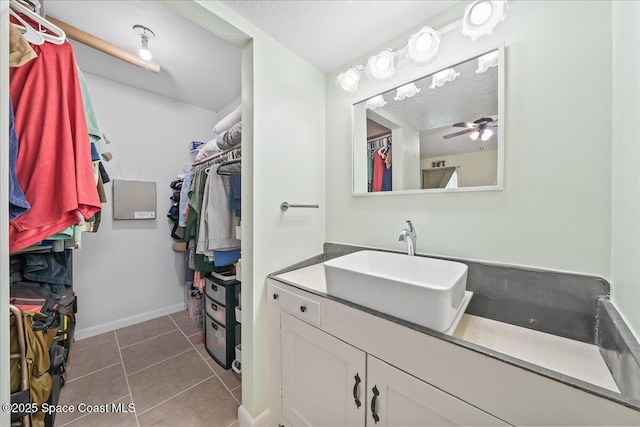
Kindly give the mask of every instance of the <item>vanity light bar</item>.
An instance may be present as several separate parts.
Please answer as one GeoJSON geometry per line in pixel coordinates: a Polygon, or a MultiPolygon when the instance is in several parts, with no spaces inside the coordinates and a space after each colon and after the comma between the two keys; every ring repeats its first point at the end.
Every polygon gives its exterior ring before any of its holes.
{"type": "MultiPolygon", "coordinates": [[[[477,0],[466,7],[463,17],[437,30],[430,27],[424,27],[409,38],[407,45],[397,50],[387,49],[374,56],[369,57],[366,66],[354,65],[336,77],[334,84],[347,95],[352,95],[356,93],[360,80],[360,75],[364,69],[371,80],[378,82],[390,79],[396,71],[395,58],[402,55],[416,65],[423,65],[434,59],[440,49],[441,36],[458,28],[467,37],[473,41],[481,37],[490,35],[499,24],[505,19],[508,9],[508,0],[477,0]]],[[[494,66],[493,62],[485,65],[484,70],[480,66],[477,72],[483,72],[487,67],[494,66]]]]}

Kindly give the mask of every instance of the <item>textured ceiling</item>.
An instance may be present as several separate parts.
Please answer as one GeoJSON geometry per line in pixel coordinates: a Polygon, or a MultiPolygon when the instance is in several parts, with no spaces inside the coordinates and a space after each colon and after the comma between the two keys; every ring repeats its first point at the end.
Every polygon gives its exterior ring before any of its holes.
{"type": "MultiPolygon", "coordinates": [[[[498,108],[498,67],[489,68],[486,72],[479,74],[475,72],[478,63],[476,58],[452,67],[461,74],[453,81],[448,82],[441,87],[429,89],[433,79],[429,76],[414,82],[421,91],[412,97],[399,101],[393,99],[396,94],[395,89],[384,93],[383,96],[387,104],[374,110],[378,114],[388,114],[401,120],[413,128],[421,132],[421,158],[478,151],[480,146],[479,141],[472,141],[467,134],[446,140],[442,136],[464,129],[451,127],[452,124],[460,122],[472,122],[482,117],[492,117],[497,118],[498,108]]],[[[497,131],[492,138],[485,143],[485,150],[496,149],[497,131]]]]}
{"type": "Polygon", "coordinates": [[[394,1],[342,0],[271,1],[267,0],[223,0],[223,2],[267,33],[326,73],[334,71],[355,58],[373,49],[453,5],[459,1],[428,0],[416,1],[392,0],[394,1]]]}
{"type": "Polygon", "coordinates": [[[217,112],[223,107],[239,96],[241,92],[240,49],[216,36],[154,0],[132,1],[109,1],[45,0],[46,14],[72,25],[134,53],[140,49],[141,39],[132,29],[133,25],[140,24],[152,29],[156,37],[149,40],[149,48],[154,56],[153,61],[161,65],[159,75],[142,69],[76,42],[72,41],[79,67],[86,72],[217,112]]]}
{"type": "MultiPolygon", "coordinates": [[[[162,70],[158,75],[131,65],[73,41],[79,66],[84,71],[125,84],[215,111],[219,110],[241,94],[240,50],[154,0],[125,1],[121,0],[44,0],[47,14],[130,51],[137,52],[140,47],[140,38],[132,29],[133,25],[140,24],[152,29],[157,36],[148,42],[154,56],[153,61],[160,64],[162,70]]],[[[323,71],[331,72],[458,2],[459,1],[349,0],[261,1],[223,0],[225,4],[323,71]]]]}

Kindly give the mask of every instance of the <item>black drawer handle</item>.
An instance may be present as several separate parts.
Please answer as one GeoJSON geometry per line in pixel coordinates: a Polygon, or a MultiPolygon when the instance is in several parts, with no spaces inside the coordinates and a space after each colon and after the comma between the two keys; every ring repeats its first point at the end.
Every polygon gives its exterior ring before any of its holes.
{"type": "Polygon", "coordinates": [[[214,284],[210,285],[212,286],[212,290],[215,292],[219,291],[218,290],[218,286],[214,284]]]}
{"type": "Polygon", "coordinates": [[[213,322],[211,322],[212,327],[216,330],[218,330],[218,326],[213,322]]]}
{"type": "Polygon", "coordinates": [[[373,397],[371,402],[372,418],[373,418],[375,423],[379,422],[380,419],[377,413],[377,396],[380,394],[377,388],[377,386],[374,386],[372,390],[373,394],[373,397]]]}
{"type": "Polygon", "coordinates": [[[361,382],[361,380],[358,374],[358,372],[355,376],[355,383],[353,389],[353,395],[356,406],[358,409],[361,405],[361,402],[358,397],[359,397],[359,385],[361,382]]]}
{"type": "Polygon", "coordinates": [[[273,299],[276,300],[279,298],[279,294],[275,293],[273,293],[273,299]]]}
{"type": "Polygon", "coordinates": [[[215,311],[219,310],[218,309],[218,306],[212,303],[211,304],[211,308],[215,311]]]}
{"type": "Polygon", "coordinates": [[[306,312],[307,308],[306,306],[302,305],[300,306],[300,310],[302,313],[306,312]]]}

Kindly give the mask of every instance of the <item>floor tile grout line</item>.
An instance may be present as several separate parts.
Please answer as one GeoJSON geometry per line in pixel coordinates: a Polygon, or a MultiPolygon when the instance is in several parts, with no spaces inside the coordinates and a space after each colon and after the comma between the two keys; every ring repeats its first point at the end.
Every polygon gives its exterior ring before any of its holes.
{"type": "MultiPolygon", "coordinates": [[[[95,413],[91,412],[87,412],[79,417],[67,422],[67,423],[61,425],[60,427],[64,427],[76,422],[77,421],[88,416],[95,413]]],[[[112,402],[107,403],[107,405],[111,405],[118,401],[123,399],[127,397],[132,395],[128,394],[112,401],[112,402]]]]}
{"type": "Polygon", "coordinates": [[[82,375],[75,378],[69,380],[65,380],[65,384],[68,384],[80,379],[81,379],[93,374],[109,368],[119,364],[121,362],[117,362],[112,364],[96,370],[82,375]]]}
{"type": "MultiPolygon", "coordinates": [[[[135,403],[129,382],[122,354],[122,350],[120,346],[119,340],[115,331],[114,332],[114,333],[122,365],[122,367],[126,384],[129,392],[130,397],[131,395],[131,400],[135,408],[135,403]]],[[[139,423],[137,411],[134,411],[134,414],[136,422],[137,427],[140,427],[140,423],[139,423]]]]}
{"type": "Polygon", "coordinates": [[[177,330],[172,330],[170,331],[164,332],[160,334],[147,338],[144,339],[131,344],[127,344],[127,345],[121,347],[121,349],[125,349],[134,346],[145,342],[174,332],[177,330]]]}
{"type": "MultiPolygon", "coordinates": [[[[183,334],[183,335],[190,343],[193,347],[210,369],[218,380],[220,381],[223,386],[231,396],[237,403],[241,405],[241,402],[238,401],[224,381],[222,379],[209,364],[206,360],[204,356],[199,352],[191,340],[189,340],[185,333],[181,330],[180,330],[183,334]]],[[[233,389],[235,390],[237,387],[233,389]]],[[[176,325],[177,327],[177,322],[176,325]]]]}
{"type": "Polygon", "coordinates": [[[139,414],[141,416],[150,411],[169,401],[178,396],[207,381],[211,379],[211,378],[215,378],[215,375],[211,375],[203,380],[172,396],[143,411],[139,414]]]}
{"type": "Polygon", "coordinates": [[[152,364],[136,371],[127,374],[127,376],[131,376],[132,375],[137,374],[147,369],[167,361],[171,359],[184,354],[188,352],[193,350],[193,347],[188,349],[160,361],[152,364]]]}

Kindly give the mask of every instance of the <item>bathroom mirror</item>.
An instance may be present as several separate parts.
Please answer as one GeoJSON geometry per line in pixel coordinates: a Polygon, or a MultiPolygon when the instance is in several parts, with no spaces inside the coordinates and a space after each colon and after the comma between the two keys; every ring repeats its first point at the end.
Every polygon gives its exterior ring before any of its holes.
{"type": "Polygon", "coordinates": [[[352,113],[353,157],[353,195],[376,195],[402,192],[413,193],[459,191],[501,190],[503,186],[504,109],[503,105],[504,59],[501,46],[458,62],[448,67],[436,70],[414,81],[354,104],[352,113]]]}

